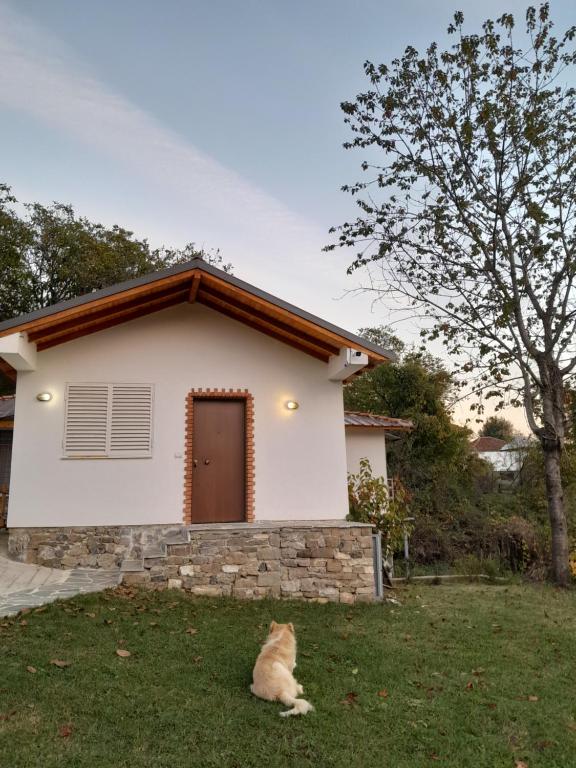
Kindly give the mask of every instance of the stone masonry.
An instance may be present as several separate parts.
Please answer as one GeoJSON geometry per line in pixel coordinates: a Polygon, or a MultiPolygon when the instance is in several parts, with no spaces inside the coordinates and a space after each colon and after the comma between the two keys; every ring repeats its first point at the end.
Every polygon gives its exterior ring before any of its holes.
{"type": "Polygon", "coordinates": [[[283,523],[252,523],[217,525],[107,527],[56,529],[14,529],[10,531],[9,550],[12,558],[61,568],[82,567],[120,568],[124,573],[124,583],[159,587],[182,588],[198,595],[235,597],[245,599],[272,597],[348,603],[372,601],[375,597],[371,528],[367,525],[337,521],[283,523]]]}

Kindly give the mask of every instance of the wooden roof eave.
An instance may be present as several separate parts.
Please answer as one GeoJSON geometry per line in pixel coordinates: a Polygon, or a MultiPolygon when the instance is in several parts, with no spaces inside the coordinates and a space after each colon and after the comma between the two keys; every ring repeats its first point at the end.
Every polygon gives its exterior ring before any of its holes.
{"type": "Polygon", "coordinates": [[[47,314],[44,310],[40,316],[10,327],[0,328],[0,336],[25,331],[30,341],[36,342],[39,351],[185,301],[202,303],[208,306],[319,359],[326,361],[344,347],[352,347],[368,354],[370,367],[385,362],[390,358],[367,347],[356,337],[351,339],[337,333],[329,327],[312,322],[307,314],[295,308],[292,313],[283,302],[274,303],[254,288],[252,292],[236,285],[237,281],[213,268],[195,266],[189,269],[166,274],[156,280],[144,281],[123,290],[99,295],[92,301],[87,297],[78,305],[67,302],[63,309],[47,314]]]}

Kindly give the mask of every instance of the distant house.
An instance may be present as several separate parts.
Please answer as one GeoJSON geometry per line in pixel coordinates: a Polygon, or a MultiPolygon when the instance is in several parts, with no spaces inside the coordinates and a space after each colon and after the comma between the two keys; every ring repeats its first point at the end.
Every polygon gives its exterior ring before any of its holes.
{"type": "Polygon", "coordinates": [[[498,438],[482,436],[477,438],[470,443],[471,448],[477,453],[480,458],[489,462],[502,481],[515,482],[518,478],[526,457],[526,453],[532,444],[532,440],[524,436],[517,436],[511,441],[507,442],[498,438]]]}

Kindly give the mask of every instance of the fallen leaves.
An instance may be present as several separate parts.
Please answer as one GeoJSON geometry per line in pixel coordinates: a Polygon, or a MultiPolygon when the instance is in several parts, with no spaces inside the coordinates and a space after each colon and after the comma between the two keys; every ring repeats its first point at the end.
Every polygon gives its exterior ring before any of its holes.
{"type": "Polygon", "coordinates": [[[73,724],[64,724],[58,727],[58,733],[59,737],[64,738],[68,738],[71,736],[73,729],[73,724]]]}
{"type": "Polygon", "coordinates": [[[379,691],[378,691],[377,695],[382,698],[388,698],[388,693],[387,689],[383,689],[379,691]]]}
{"type": "Polygon", "coordinates": [[[27,672],[34,674],[38,671],[37,670],[35,667],[31,666],[27,666],[26,668],[27,672]]]}
{"type": "Polygon", "coordinates": [[[190,635],[194,635],[197,634],[198,630],[195,628],[190,626],[185,630],[186,634],[190,635]]]}
{"type": "Polygon", "coordinates": [[[349,705],[349,706],[358,704],[358,694],[355,692],[348,692],[345,697],[341,702],[342,704],[349,705]]]}
{"type": "Polygon", "coordinates": [[[122,658],[127,658],[131,656],[131,652],[125,649],[118,648],[120,649],[116,649],[116,655],[122,658]]]}
{"type": "Polygon", "coordinates": [[[55,666],[59,668],[65,668],[71,666],[71,662],[57,659],[52,659],[51,661],[50,659],[50,664],[55,666]]]}
{"type": "Polygon", "coordinates": [[[555,742],[552,742],[554,741],[548,739],[544,739],[537,742],[536,743],[536,749],[541,752],[550,747],[554,746],[555,742]]]}

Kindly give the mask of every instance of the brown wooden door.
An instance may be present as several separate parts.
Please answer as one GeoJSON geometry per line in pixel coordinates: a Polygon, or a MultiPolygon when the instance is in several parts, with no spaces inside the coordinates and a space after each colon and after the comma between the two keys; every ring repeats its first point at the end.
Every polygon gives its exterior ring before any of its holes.
{"type": "Polygon", "coordinates": [[[192,475],[191,516],[192,523],[209,522],[215,523],[241,521],[245,520],[245,404],[244,400],[195,399],[193,404],[192,475]]]}

